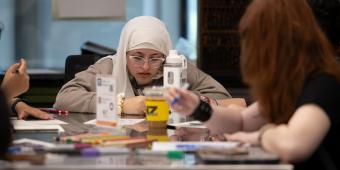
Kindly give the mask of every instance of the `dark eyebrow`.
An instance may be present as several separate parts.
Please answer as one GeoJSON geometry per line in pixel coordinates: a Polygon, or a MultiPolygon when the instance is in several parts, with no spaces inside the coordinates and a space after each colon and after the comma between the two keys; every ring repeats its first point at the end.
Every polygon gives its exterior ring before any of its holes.
{"type": "Polygon", "coordinates": [[[151,56],[165,56],[161,53],[153,53],[155,54],[151,54],[151,56]]]}
{"type": "Polygon", "coordinates": [[[144,54],[138,51],[135,52],[131,54],[135,54],[142,55],[144,54]]]}

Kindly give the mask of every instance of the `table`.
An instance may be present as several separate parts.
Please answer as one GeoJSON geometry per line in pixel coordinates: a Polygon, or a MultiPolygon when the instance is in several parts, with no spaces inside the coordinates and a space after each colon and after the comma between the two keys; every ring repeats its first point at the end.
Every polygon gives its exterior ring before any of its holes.
{"type": "MultiPolygon", "coordinates": [[[[192,154],[186,154],[185,159],[178,161],[170,161],[160,156],[153,157],[144,155],[141,157],[133,157],[130,155],[118,155],[102,156],[95,158],[90,158],[74,157],[70,156],[51,161],[46,165],[34,165],[27,162],[15,162],[0,167],[4,167],[21,170],[52,169],[80,169],[84,170],[91,169],[113,169],[115,170],[122,169],[126,170],[135,169],[171,170],[175,169],[200,170],[213,170],[211,169],[220,170],[292,170],[293,166],[289,164],[264,164],[262,165],[258,164],[254,165],[248,164],[210,165],[196,165],[194,157],[192,154]]],[[[62,125],[67,134],[74,134],[89,131],[94,125],[85,125],[82,123],[95,118],[95,114],[80,114],[72,113],[67,116],[58,116],[57,118],[70,124],[66,125],[62,125]]],[[[147,131],[141,133],[131,129],[127,130],[126,129],[121,133],[126,133],[132,136],[141,135],[148,135],[147,131]]],[[[170,137],[173,133],[173,130],[167,130],[167,133],[170,137]]],[[[202,138],[198,135],[192,135],[195,137],[202,138]]],[[[194,140],[194,138],[185,138],[190,140],[194,140]]],[[[43,134],[35,134],[38,135],[45,135],[43,134]]]]}

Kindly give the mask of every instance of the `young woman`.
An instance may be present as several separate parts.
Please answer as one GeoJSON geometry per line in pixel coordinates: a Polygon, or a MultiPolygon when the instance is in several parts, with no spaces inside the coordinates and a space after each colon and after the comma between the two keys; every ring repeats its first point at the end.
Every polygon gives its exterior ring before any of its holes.
{"type": "Polygon", "coordinates": [[[1,89],[5,95],[8,105],[11,109],[10,110],[15,113],[12,113],[17,115],[19,119],[24,119],[28,117],[29,116],[31,116],[42,119],[50,119],[51,117],[45,112],[40,110],[40,109],[29,106],[29,105],[19,98],[14,98],[25,92],[29,89],[29,76],[27,73],[27,64],[25,60],[21,59],[19,63],[16,63],[10,66],[6,72],[1,85],[1,89]]]}
{"type": "Polygon", "coordinates": [[[262,146],[265,150],[278,154],[282,161],[293,163],[296,169],[336,169],[340,167],[339,158],[340,150],[337,146],[340,142],[339,136],[340,90],[340,67],[335,58],[332,47],[319,27],[308,4],[305,0],[253,0],[241,20],[239,27],[241,39],[241,69],[244,81],[250,86],[253,96],[258,101],[243,111],[236,110],[231,107],[221,107],[211,106],[201,101],[189,91],[178,89],[170,89],[166,98],[170,102],[176,97],[180,96],[179,102],[173,106],[174,110],[186,116],[190,115],[201,121],[215,133],[229,133],[238,132],[226,136],[228,140],[236,140],[262,146]]]}
{"type": "MultiPolygon", "coordinates": [[[[117,92],[125,94],[125,99],[123,103],[123,112],[126,114],[144,114],[146,110],[144,102],[145,98],[142,92],[143,88],[147,86],[158,85],[163,85],[162,71],[165,58],[172,46],[169,34],[164,23],[156,18],[148,16],[141,16],[132,19],[125,25],[121,33],[119,44],[115,55],[106,57],[91,66],[86,70],[75,75],[75,78],[62,87],[57,96],[54,107],[65,110],[77,112],[85,112],[96,113],[96,99],[95,78],[96,74],[111,74],[118,79],[117,88],[117,92]]],[[[229,98],[230,94],[225,89],[225,88],[211,77],[199,70],[191,64],[188,64],[188,81],[190,85],[190,89],[198,95],[216,99],[222,99],[229,98]]]]}
{"type": "Polygon", "coordinates": [[[11,131],[10,116],[10,108],[12,104],[12,108],[17,112],[19,120],[28,116],[33,116],[42,119],[48,119],[51,117],[47,113],[40,110],[32,107],[23,102],[20,101],[14,98],[25,92],[29,89],[29,77],[27,73],[27,65],[25,60],[21,58],[20,63],[14,64],[10,66],[6,72],[1,84],[0,93],[0,134],[1,138],[0,143],[0,159],[3,159],[8,147],[11,143],[12,139],[11,131]],[[15,104],[12,102],[16,101],[15,104]]]}

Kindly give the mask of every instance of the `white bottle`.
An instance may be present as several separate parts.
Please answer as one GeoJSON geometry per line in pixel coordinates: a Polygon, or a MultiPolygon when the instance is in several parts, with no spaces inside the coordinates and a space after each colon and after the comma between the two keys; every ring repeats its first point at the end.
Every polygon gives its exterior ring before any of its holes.
{"type": "MultiPolygon", "coordinates": [[[[187,80],[187,61],[184,55],[178,55],[177,51],[175,50],[169,50],[169,54],[166,58],[166,62],[164,65],[163,75],[163,79],[164,87],[176,87],[178,88],[183,87],[187,80]]],[[[178,113],[172,111],[168,123],[177,123],[184,122],[185,118],[180,116],[178,113]]]]}
{"type": "Polygon", "coordinates": [[[180,55],[179,56],[176,50],[169,50],[169,54],[166,59],[166,63],[164,64],[164,68],[163,77],[164,87],[176,87],[180,88],[181,87],[186,83],[187,79],[187,61],[185,57],[186,56],[180,55]]]}

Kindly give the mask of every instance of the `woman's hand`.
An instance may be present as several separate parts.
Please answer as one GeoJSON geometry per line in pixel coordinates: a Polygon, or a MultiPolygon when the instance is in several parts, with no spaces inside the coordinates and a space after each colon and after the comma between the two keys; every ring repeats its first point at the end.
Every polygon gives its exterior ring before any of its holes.
{"type": "Polygon", "coordinates": [[[16,111],[18,114],[18,119],[25,119],[30,116],[41,119],[52,119],[52,116],[51,116],[46,112],[40,110],[40,109],[32,107],[23,102],[19,102],[15,107],[16,111]]]}
{"type": "Polygon", "coordinates": [[[123,105],[123,112],[127,114],[140,114],[142,115],[146,113],[146,108],[145,103],[146,97],[144,96],[137,96],[133,97],[125,98],[123,105]]]}
{"type": "Polygon", "coordinates": [[[212,135],[208,137],[211,139],[209,140],[218,142],[223,141],[227,141],[226,134],[219,134],[217,135],[212,135]]]}
{"type": "Polygon", "coordinates": [[[192,114],[193,112],[197,107],[199,103],[199,97],[192,92],[189,91],[184,89],[174,88],[169,88],[165,93],[165,97],[167,101],[171,107],[174,111],[179,113],[183,115],[184,116],[188,116],[192,114]]]}
{"type": "Polygon", "coordinates": [[[170,140],[173,141],[204,141],[209,140],[208,138],[209,130],[204,128],[197,128],[183,127],[179,127],[179,128],[175,130],[175,134],[170,136],[170,140]]]}
{"type": "Polygon", "coordinates": [[[242,143],[250,143],[252,145],[259,145],[259,131],[256,131],[252,132],[238,132],[231,134],[224,134],[227,140],[230,141],[238,141],[242,143]]]}
{"type": "Polygon", "coordinates": [[[16,63],[10,66],[6,72],[2,83],[1,85],[1,89],[5,92],[7,99],[11,99],[25,92],[29,89],[29,77],[27,73],[27,65],[25,60],[21,58],[20,63],[16,63]]]}

